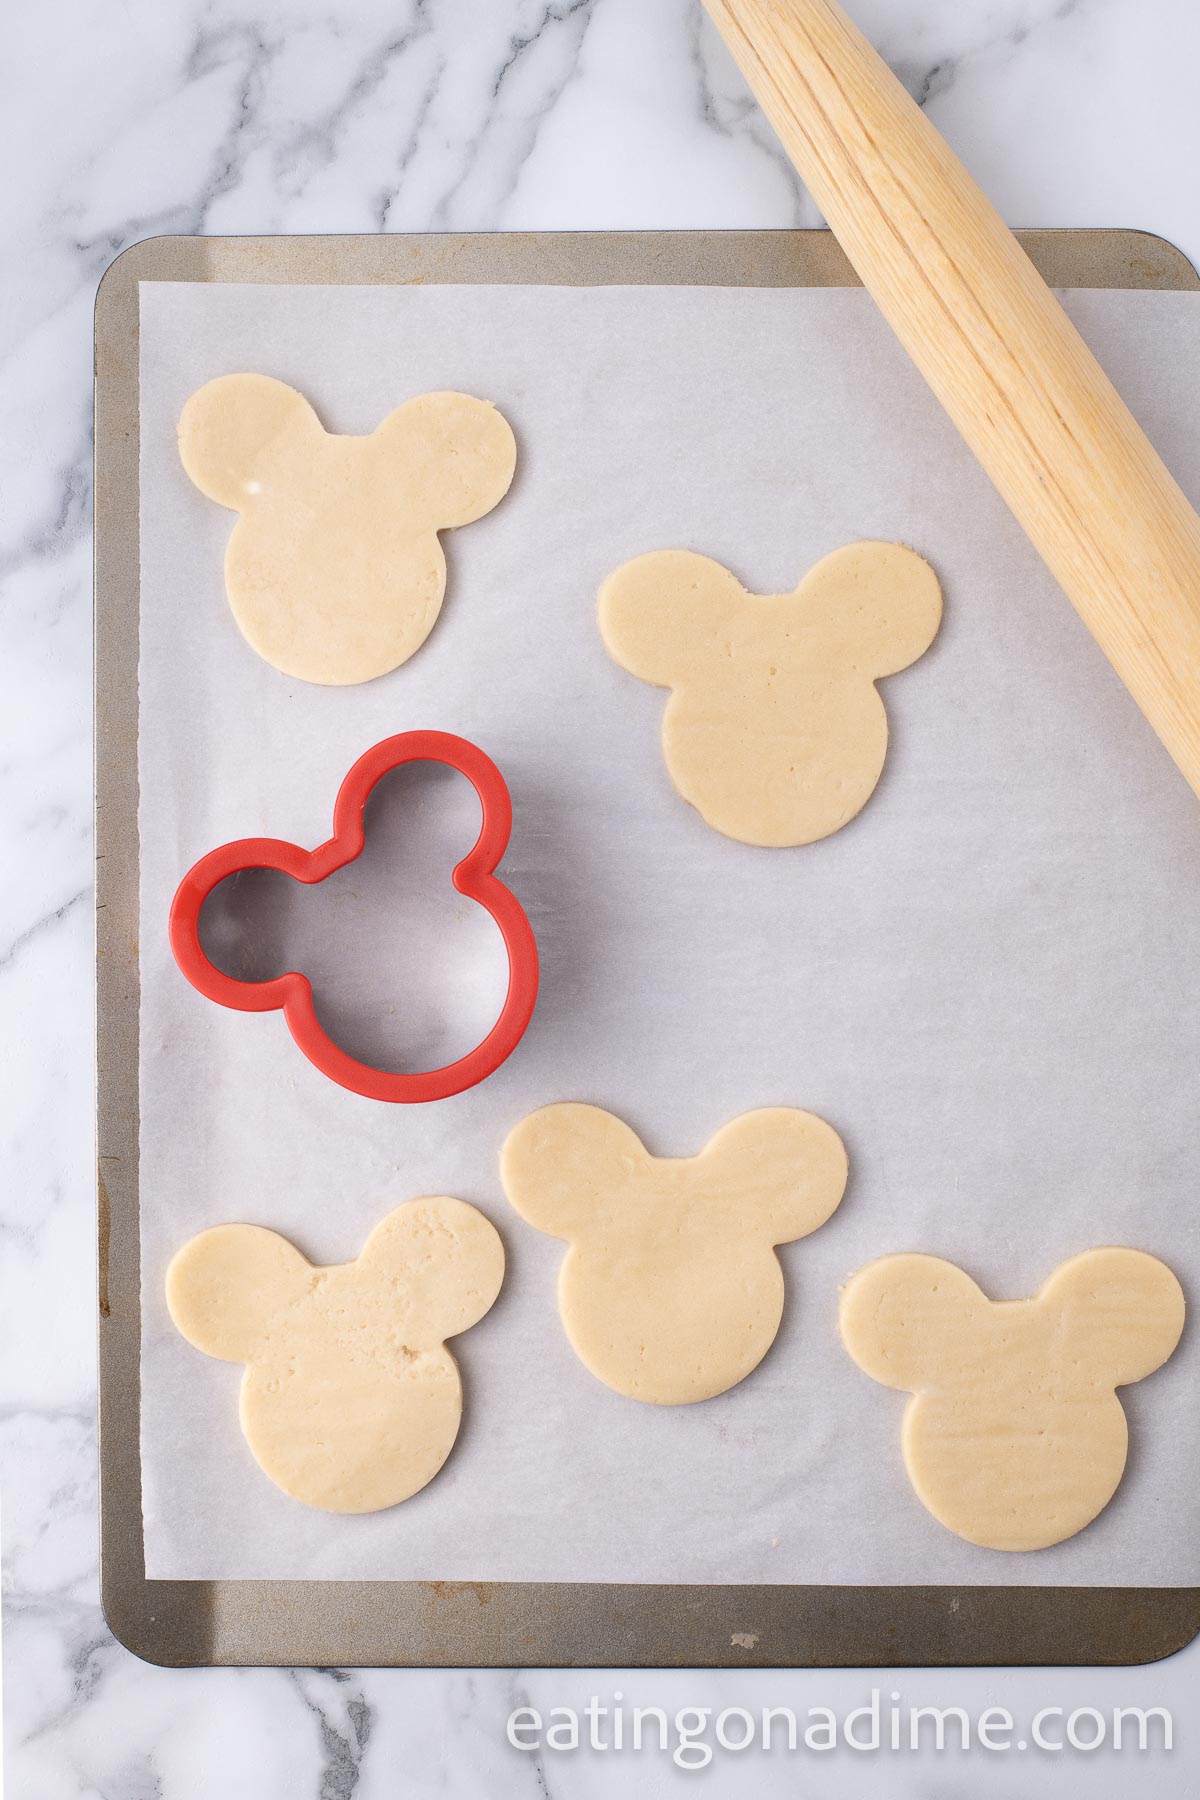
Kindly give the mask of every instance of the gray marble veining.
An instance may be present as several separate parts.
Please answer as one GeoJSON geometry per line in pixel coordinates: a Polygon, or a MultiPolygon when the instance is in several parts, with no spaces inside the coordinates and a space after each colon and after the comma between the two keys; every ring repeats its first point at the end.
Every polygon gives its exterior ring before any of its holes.
{"type": "MultiPolygon", "coordinates": [[[[813,224],[817,217],[694,0],[161,0],[156,6],[91,5],[9,7],[0,21],[4,187],[0,337],[0,591],[3,597],[0,944],[6,1173],[0,1192],[0,1442],[3,1446],[7,1775],[13,1800],[302,1798],[376,1800],[407,1793],[587,1795],[627,1789],[631,1768],[601,1754],[522,1756],[504,1742],[504,1720],[515,1704],[578,1703],[618,1686],[639,1704],[858,1703],[870,1676],[220,1670],[178,1674],[142,1665],[109,1637],[96,1598],[91,1086],[90,461],[91,311],[97,278],[123,247],[151,233],[813,224]]],[[[854,12],[1014,224],[1140,224],[1200,255],[1200,117],[1194,99],[1200,12],[1187,0],[857,0],[854,12]]],[[[1196,1650],[1153,1672],[1075,1672],[1056,1681],[1058,1695],[1186,1706],[1200,1658],[1196,1650]]],[[[718,1777],[721,1793],[794,1794],[801,1774],[785,1760],[728,1758],[718,1777]]],[[[884,1676],[913,1695],[971,1704],[997,1684],[987,1674],[884,1676]]],[[[841,1756],[803,1769],[808,1793],[859,1794],[861,1774],[841,1756]]],[[[1049,1793],[1054,1765],[989,1770],[990,1793],[1049,1793]]],[[[933,1794],[950,1777],[915,1759],[890,1792],[933,1794]]],[[[692,1779],[667,1764],[640,1762],[634,1777],[647,1795],[692,1779]]],[[[1179,1794],[1200,1778],[1200,1753],[1186,1743],[1174,1757],[1179,1794]]]]}

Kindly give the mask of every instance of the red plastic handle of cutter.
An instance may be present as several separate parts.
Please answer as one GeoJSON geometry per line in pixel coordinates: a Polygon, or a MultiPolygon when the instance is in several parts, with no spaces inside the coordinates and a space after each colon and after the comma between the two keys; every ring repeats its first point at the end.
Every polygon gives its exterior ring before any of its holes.
{"type": "Polygon", "coordinates": [[[509,842],[512,818],[511,799],[498,768],[484,752],[464,738],[438,731],[418,729],[382,740],[357,760],[344,779],[335,800],[333,837],[310,852],[284,839],[250,838],[223,845],[200,859],[182,879],[171,906],[169,932],[174,957],[189,982],[208,999],[248,1013],[281,1009],[295,1042],[314,1066],[335,1083],[369,1099],[400,1103],[424,1103],[458,1094],[486,1079],[512,1053],[527,1028],[535,1006],[539,981],[538,955],[532,927],[516,896],[493,874],[509,842]],[[474,846],[452,871],[453,887],[485,908],[501,931],[509,964],[509,983],[501,1013],[486,1039],[459,1060],[432,1071],[388,1072],[357,1061],[330,1039],[316,1017],[310,980],[297,970],[264,982],[246,982],[226,975],[211,963],[200,944],[199,921],[204,905],[217,885],[233,874],[253,868],[277,869],[306,884],[317,884],[358,858],[364,843],[363,813],[373,787],[392,770],[415,760],[436,762],[457,769],[473,784],[482,805],[482,826],[474,846]]]}

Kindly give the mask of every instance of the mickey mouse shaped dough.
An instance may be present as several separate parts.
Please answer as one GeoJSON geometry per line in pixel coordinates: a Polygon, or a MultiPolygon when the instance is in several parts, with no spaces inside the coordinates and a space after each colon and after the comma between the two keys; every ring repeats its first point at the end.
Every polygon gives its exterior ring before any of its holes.
{"type": "Polygon", "coordinates": [[[842,1199],[847,1176],[846,1151],[834,1130],[813,1114],[785,1108],[750,1111],[725,1126],[698,1155],[683,1159],[655,1158],[621,1119],[592,1105],[554,1104],[531,1114],[511,1133],[502,1150],[501,1177],[509,1202],[532,1226],[571,1243],[559,1277],[559,1308],[568,1339],[587,1369],[622,1395],[656,1404],[682,1404],[710,1398],[736,1385],[756,1367],[774,1340],[782,1314],[785,1284],[774,1246],[805,1236],[827,1221],[842,1199]]]}
{"type": "Polygon", "coordinates": [[[242,1429],[259,1466],[282,1491],[312,1507],[336,1513],[366,1513],[388,1508],[418,1492],[436,1475],[454,1444],[462,1412],[461,1376],[443,1341],[477,1323],[493,1305],[503,1279],[504,1255],[500,1236],[479,1211],[455,1198],[414,1199],[390,1212],[373,1230],[355,1262],[327,1267],[313,1266],[288,1240],[270,1230],[244,1224],[220,1225],[193,1238],[171,1260],[165,1288],[173,1322],[189,1342],[210,1356],[246,1364],[239,1405],[242,1429]]]}
{"type": "Polygon", "coordinates": [[[612,658],[641,680],[671,689],[661,734],[667,767],[676,788],[716,830],[737,841],[760,847],[797,846],[828,836],[854,817],[870,797],[882,771],[888,740],[887,714],[874,682],[912,664],[931,645],[941,618],[940,584],[928,564],[902,545],[865,541],[842,547],[816,563],[792,594],[765,597],[749,593],[729,570],[708,557],[681,550],[647,553],[618,568],[600,587],[599,628],[612,658]]]}
{"type": "Polygon", "coordinates": [[[189,477],[209,498],[239,514],[225,557],[225,586],[236,621],[254,650],[282,672],[313,683],[343,685],[368,681],[403,664],[423,643],[438,616],[445,588],[446,562],[436,533],[480,519],[503,499],[514,474],[516,451],[512,430],[494,406],[464,394],[438,391],[407,401],[367,436],[327,434],[305,396],[278,380],[255,374],[232,374],[212,380],[190,397],[179,421],[179,452],[189,477]]]}
{"type": "Polygon", "coordinates": [[[839,1328],[848,1354],[875,1381],[913,1393],[903,1418],[902,1451],[910,1479],[922,1503],[943,1525],[973,1544],[1006,1551],[1030,1551],[1061,1542],[1087,1526],[1109,1502],[1123,1474],[1127,1451],[1127,1422],[1115,1389],[1147,1377],[1170,1357],[1181,1335],[1185,1311],[1181,1286],[1169,1267],[1150,1255],[1123,1248],[1098,1248],[1061,1264],[1032,1299],[992,1302],[958,1266],[925,1254],[887,1256],[861,1269],[843,1289],[839,1328]]]}

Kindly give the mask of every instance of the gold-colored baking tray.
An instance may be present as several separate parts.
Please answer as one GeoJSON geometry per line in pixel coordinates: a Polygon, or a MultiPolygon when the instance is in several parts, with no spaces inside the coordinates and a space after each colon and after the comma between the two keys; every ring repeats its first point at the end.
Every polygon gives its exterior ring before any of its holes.
{"type": "MultiPolygon", "coordinates": [[[[854,286],[858,281],[828,231],[155,238],[123,252],[101,282],[96,309],[95,525],[99,1323],[102,1593],[105,1613],[115,1635],[140,1656],[162,1664],[726,1666],[735,1630],[740,1666],[779,1666],[1135,1663],[1158,1659],[1185,1645],[1200,1629],[1200,1589],[552,1584],[332,1581],[148,1580],[144,1565],[139,1451],[138,938],[139,324],[140,282],[682,284],[742,286],[854,286]]],[[[1160,238],[1134,231],[1077,230],[1024,232],[1021,240],[1045,278],[1062,287],[1200,289],[1200,278],[1182,253],[1160,238]]]]}

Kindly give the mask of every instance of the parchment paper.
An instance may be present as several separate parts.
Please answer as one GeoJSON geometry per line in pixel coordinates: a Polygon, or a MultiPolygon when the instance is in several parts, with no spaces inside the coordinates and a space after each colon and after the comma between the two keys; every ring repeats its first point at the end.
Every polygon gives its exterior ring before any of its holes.
{"type": "MultiPolygon", "coordinates": [[[[870,1257],[910,1247],[959,1261],[995,1297],[1023,1296],[1083,1247],[1124,1242],[1165,1256],[1200,1304],[1200,807],[863,293],[697,289],[293,288],[153,284],[142,287],[141,1004],[142,1409],[147,1572],[153,1576],[700,1581],[1192,1584],[1200,1581],[1199,1353],[1194,1326],[1168,1368],[1124,1394],[1133,1441],[1125,1483],[1101,1519],[1067,1545],[1023,1557],[972,1549],[935,1523],[912,1495],[899,1454],[903,1396],[871,1383],[842,1352],[835,1325],[839,1283],[870,1257]],[[543,958],[543,995],[529,1036],[499,1073],[471,1093],[424,1109],[375,1105],[332,1086],[301,1057],[278,1014],[245,1016],[202,1000],[174,967],[165,932],[171,892],[196,857],[230,838],[264,832],[312,845],[328,835],[335,789],[356,756],[386,734],[424,725],[467,734],[498,760],[516,803],[506,875],[532,916],[543,958]],[[650,547],[690,546],[723,560],[758,592],[787,590],[823,552],[859,536],[906,540],[934,561],[945,586],[945,627],[927,657],[883,686],[893,736],[882,784],[858,820],[820,845],[789,852],[745,849],[709,830],[668,783],[658,741],[664,696],[615,667],[594,628],[596,585],[619,562],[650,547]],[[492,1314],[455,1344],[468,1397],[460,1441],[440,1477],[408,1503],[375,1517],[332,1518],[287,1500],[255,1466],[236,1421],[240,1369],[202,1357],[172,1330],[161,1294],[168,1257],[193,1233],[222,1220],[275,1226],[320,1262],[349,1258],[388,1207],[429,1191],[458,1194],[490,1215],[508,1246],[508,1282],[492,1314]],[[611,1107],[662,1154],[690,1154],[735,1113],[771,1103],[813,1108],[844,1134],[853,1174],[842,1208],[820,1233],[782,1251],[789,1301],[777,1343],[754,1375],[725,1396],[691,1408],[648,1408],[608,1392],[572,1355],[557,1320],[554,1288],[563,1248],[511,1214],[497,1182],[498,1145],[529,1108],[571,1097],[611,1107]],[[406,396],[452,386],[496,400],[519,435],[519,478],[493,515],[445,538],[451,575],[442,619],[408,666],[365,687],[327,690],[283,678],[246,647],[223,598],[221,560],[233,518],[191,487],[176,457],[175,420],[193,388],[230,370],[263,370],[303,388],[332,430],[364,432],[406,396]]],[[[365,946],[349,923],[329,948],[355,962],[329,1008],[354,1013],[378,988],[380,1015],[358,1029],[426,1051],[458,1047],[498,973],[491,932],[468,927],[435,957],[433,848],[452,863],[474,830],[455,778],[410,789],[388,815],[393,849],[419,824],[420,879],[401,871],[386,939],[365,946]],[[447,1032],[429,977],[447,981],[447,1032]]],[[[1200,306],[1190,293],[1070,295],[1073,314],[1193,499],[1200,499],[1200,306]]]]}

